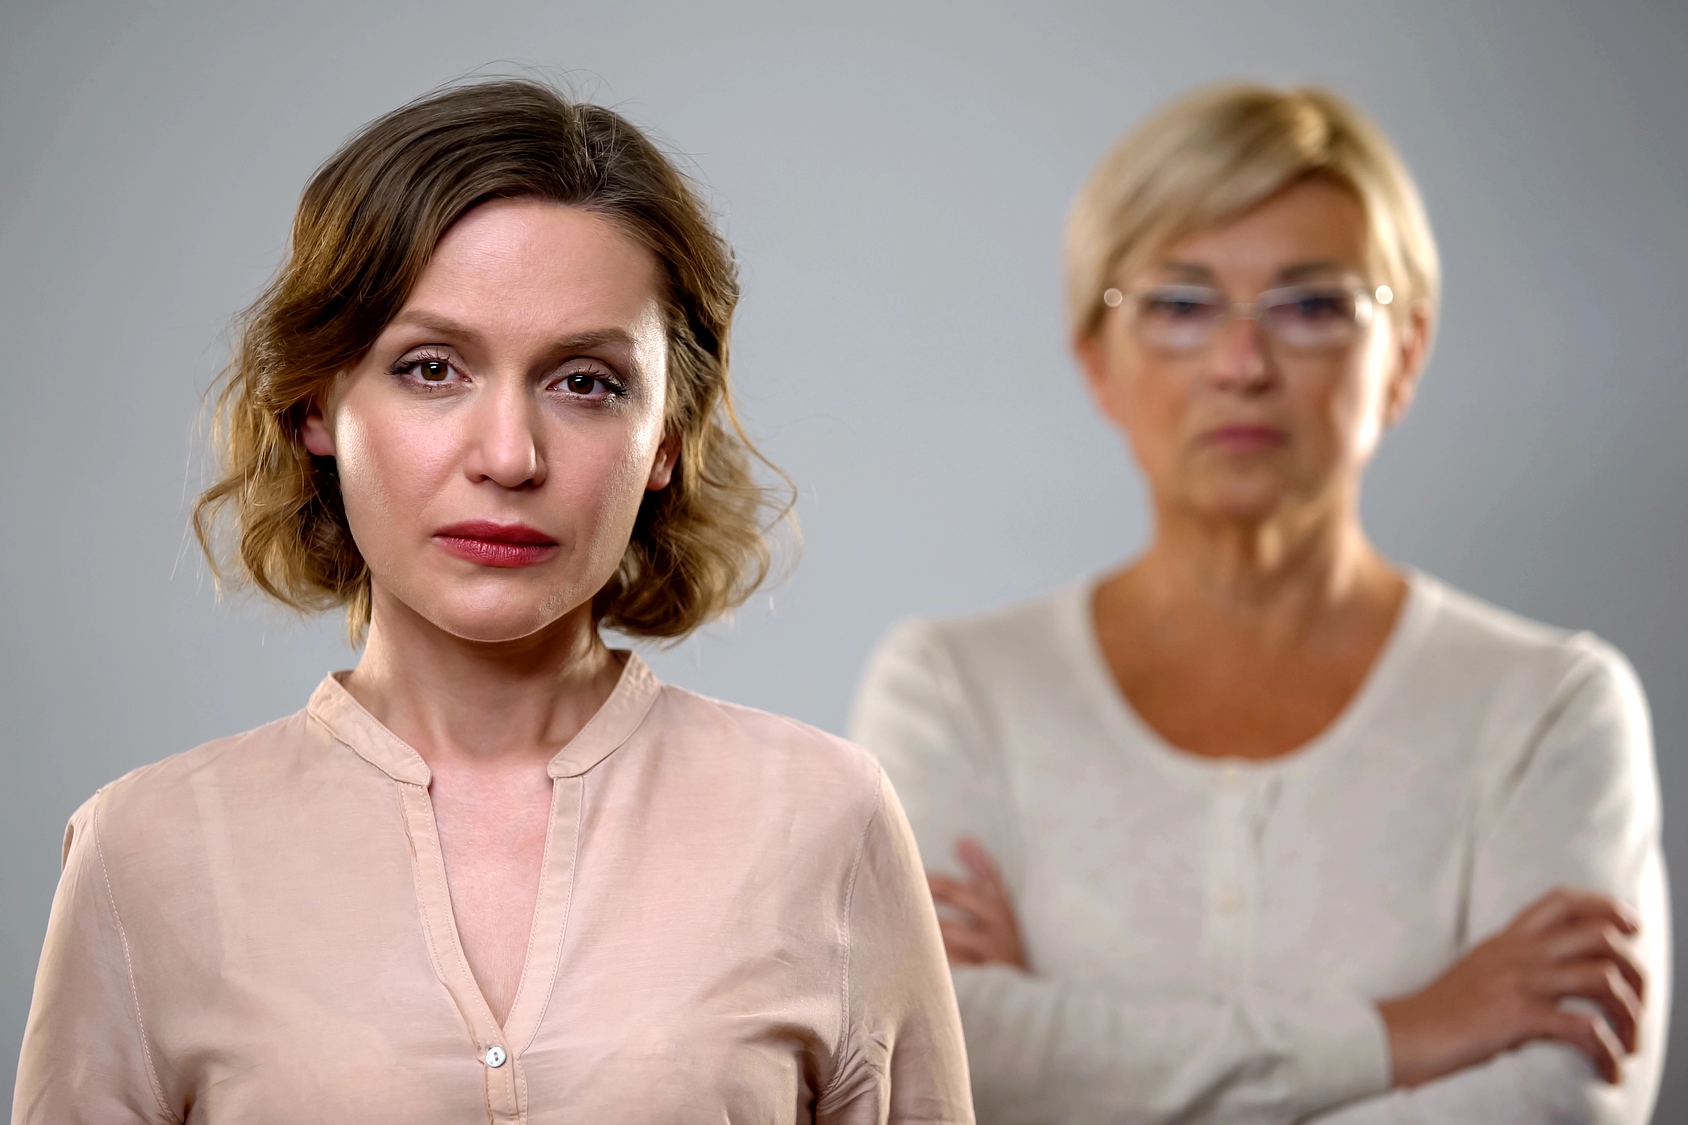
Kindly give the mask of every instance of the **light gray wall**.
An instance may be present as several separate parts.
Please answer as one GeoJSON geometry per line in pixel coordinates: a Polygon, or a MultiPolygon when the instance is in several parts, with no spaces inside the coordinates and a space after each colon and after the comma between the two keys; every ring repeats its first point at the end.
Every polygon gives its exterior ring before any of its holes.
{"type": "MultiPolygon", "coordinates": [[[[226,354],[225,325],[276,265],[297,193],[313,168],[356,126],[443,81],[481,67],[536,66],[621,109],[696,159],[742,257],[747,285],[735,356],[748,423],[800,483],[808,550],[797,575],[726,628],[661,657],[658,667],[675,681],[841,729],[860,662],[894,617],[998,605],[1102,567],[1142,540],[1140,488],[1114,437],[1090,415],[1061,343],[1056,248],[1066,201],[1109,140],[1151,106],[1197,82],[1231,75],[1326,82],[1356,97],[1383,121],[1420,177],[1446,255],[1446,327],[1414,417],[1385,444],[1365,502],[1370,528],[1392,555],[1526,614],[1603,633],[1634,659],[1653,697],[1671,858],[1687,867],[1688,489],[1688,221],[1688,19],[1681,4],[1502,0],[1382,5],[1347,2],[857,3],[820,6],[515,0],[471,3],[6,0],[0,7],[0,1072],[10,1079],[68,814],[98,785],[134,766],[296,709],[325,669],[349,663],[333,620],[301,626],[257,607],[218,607],[184,530],[196,399],[226,354]]],[[[1676,1051],[1659,1120],[1688,1120],[1688,1049],[1676,1051]]]]}

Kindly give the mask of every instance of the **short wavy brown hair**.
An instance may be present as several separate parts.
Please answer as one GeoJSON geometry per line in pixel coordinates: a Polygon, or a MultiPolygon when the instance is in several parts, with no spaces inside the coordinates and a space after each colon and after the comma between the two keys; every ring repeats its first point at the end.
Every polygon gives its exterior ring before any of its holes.
{"type": "Polygon", "coordinates": [[[227,573],[302,612],[344,605],[354,641],[362,637],[371,613],[370,572],[349,531],[333,459],[313,456],[302,445],[304,415],[367,350],[402,307],[446,230],[473,207],[493,199],[539,198],[600,213],[653,253],[663,274],[669,357],[665,411],[669,432],[680,435],[679,460],[668,488],[646,494],[619,569],[593,601],[596,621],[631,635],[677,639],[741,603],[770,573],[769,529],[791,510],[756,482],[754,460],[773,468],[748,441],[732,407],[728,376],[729,327],[740,292],[733,255],[689,179],[638,129],[609,109],[574,100],[537,81],[502,79],[459,86],[421,98],[367,125],[318,170],[304,191],[292,230],[290,251],[276,278],[241,318],[235,357],[219,383],[213,433],[223,475],[197,499],[193,528],[219,582],[227,573]],[[233,568],[219,565],[218,527],[231,524],[233,568]]]}

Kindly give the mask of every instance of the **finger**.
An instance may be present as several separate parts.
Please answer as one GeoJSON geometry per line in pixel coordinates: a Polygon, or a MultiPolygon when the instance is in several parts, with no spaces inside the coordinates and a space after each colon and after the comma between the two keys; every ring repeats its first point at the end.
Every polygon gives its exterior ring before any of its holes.
{"type": "Polygon", "coordinates": [[[964,900],[982,900],[988,897],[973,884],[947,876],[937,875],[928,875],[928,887],[934,898],[958,904],[964,900]]]}
{"type": "Polygon", "coordinates": [[[1561,887],[1548,892],[1518,914],[1509,928],[1525,934],[1540,934],[1571,921],[1581,919],[1606,921],[1628,935],[1639,931],[1639,920],[1631,909],[1608,896],[1593,892],[1561,887]]]}
{"type": "Polygon", "coordinates": [[[1007,925],[1012,917],[1011,909],[1000,897],[976,884],[962,882],[946,876],[929,876],[929,886],[935,900],[963,911],[977,918],[982,926],[999,927],[1007,925]]]}
{"type": "Polygon", "coordinates": [[[1545,1015],[1540,1037],[1565,1043],[1583,1052],[1590,1060],[1605,1081],[1615,1084],[1621,1080],[1621,1049],[1604,1021],[1592,1015],[1560,1009],[1555,1009],[1545,1015]]]}
{"type": "Polygon", "coordinates": [[[940,932],[945,935],[946,951],[953,949],[952,962],[971,964],[1019,964],[1013,953],[998,936],[983,933],[952,925],[947,931],[940,921],[940,932]]]}
{"type": "Polygon", "coordinates": [[[1517,914],[1508,928],[1520,933],[1533,935],[1541,933],[1558,924],[1567,916],[1569,906],[1559,888],[1546,893],[1528,905],[1517,914]]]}
{"type": "Polygon", "coordinates": [[[1006,897],[1006,887],[999,868],[989,853],[975,838],[963,837],[956,844],[956,857],[977,882],[984,884],[995,889],[1006,897]]]}
{"type": "Polygon", "coordinates": [[[979,958],[953,947],[946,943],[944,949],[946,961],[952,966],[980,964],[979,958]]]}
{"type": "Polygon", "coordinates": [[[1546,941],[1545,952],[1552,961],[1601,960],[1611,963],[1622,973],[1638,1000],[1644,1000],[1646,993],[1646,975],[1637,953],[1627,938],[1608,923],[1582,925],[1553,934],[1546,941]]]}
{"type": "Polygon", "coordinates": [[[949,920],[940,919],[939,926],[946,952],[952,963],[981,963],[989,951],[989,940],[976,931],[949,920]]]}
{"type": "Polygon", "coordinates": [[[978,889],[974,885],[949,876],[928,874],[928,888],[935,899],[952,905],[960,906],[963,900],[977,900],[983,897],[978,889]]]}
{"type": "Polygon", "coordinates": [[[1551,970],[1543,978],[1554,1000],[1573,997],[1592,1001],[1600,1006],[1606,1017],[1606,1021],[1627,1053],[1634,1051],[1637,1041],[1641,1008],[1640,1003],[1622,974],[1607,962],[1592,961],[1577,963],[1551,970]]]}
{"type": "Polygon", "coordinates": [[[978,957],[952,950],[946,945],[945,950],[946,962],[952,966],[966,966],[983,964],[978,957]]]}

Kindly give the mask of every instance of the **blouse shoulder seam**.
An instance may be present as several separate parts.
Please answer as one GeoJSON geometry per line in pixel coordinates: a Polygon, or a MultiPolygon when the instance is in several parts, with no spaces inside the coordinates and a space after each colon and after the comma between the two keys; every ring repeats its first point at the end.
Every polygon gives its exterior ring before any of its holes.
{"type": "Polygon", "coordinates": [[[157,1104],[167,1120],[178,1123],[181,1119],[171,1111],[164,1094],[145,1027],[131,948],[116,900],[109,869],[104,856],[100,825],[100,807],[103,802],[103,789],[91,812],[91,833],[108,901],[118,933],[125,960],[125,968],[130,987],[136,1022],[147,1070],[149,1086],[157,1104]]]}
{"type": "Polygon", "coordinates": [[[846,1073],[845,1057],[850,1021],[850,999],[849,994],[852,953],[851,923],[854,897],[859,871],[872,827],[880,817],[883,804],[883,767],[870,758],[873,764],[871,775],[881,796],[871,802],[870,812],[863,825],[847,879],[842,912],[842,967],[840,977],[840,1024],[833,1052],[833,1075],[817,1096],[817,1106],[824,1102],[843,1081],[846,1073]]]}

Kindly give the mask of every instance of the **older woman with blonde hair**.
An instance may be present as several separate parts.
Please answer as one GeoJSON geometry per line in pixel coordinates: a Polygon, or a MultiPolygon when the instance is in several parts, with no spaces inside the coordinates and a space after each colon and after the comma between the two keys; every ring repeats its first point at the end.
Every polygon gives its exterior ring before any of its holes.
{"type": "Polygon", "coordinates": [[[670,688],[601,632],[679,638],[743,599],[766,572],[765,503],[728,399],[728,333],[738,291],[731,254],[690,184],[651,142],[620,116],[526,81],[497,81],[446,90],[377,119],[319,170],[303,194],[287,263],[250,315],[222,396],[224,477],[204,495],[195,521],[215,561],[220,525],[232,532],[236,575],[292,607],[344,607],[365,648],[354,670],[329,675],[298,714],[143,768],[103,788],[73,816],[20,1062],[14,1122],[221,1122],[835,1122],[972,1121],[959,1027],[937,926],[907,824],[877,764],[862,750],[791,721],[670,688]]]}
{"type": "Polygon", "coordinates": [[[1126,138],[1097,168],[1074,205],[1065,243],[1071,340],[1096,406],[1126,437],[1149,491],[1155,531],[1143,554],[1113,572],[1003,612],[898,626],[872,662],[859,696],[853,735],[879,755],[904,799],[927,861],[958,993],[981,1122],[1646,1122],[1659,1079],[1668,1003],[1668,916],[1648,710],[1634,672],[1609,644],[1521,619],[1386,560],[1368,541],[1358,518],[1362,472],[1385,432],[1405,416],[1429,353],[1440,293],[1437,252],[1415,186],[1383,134],[1330,92],[1232,84],[1181,99],[1126,138]]]}

